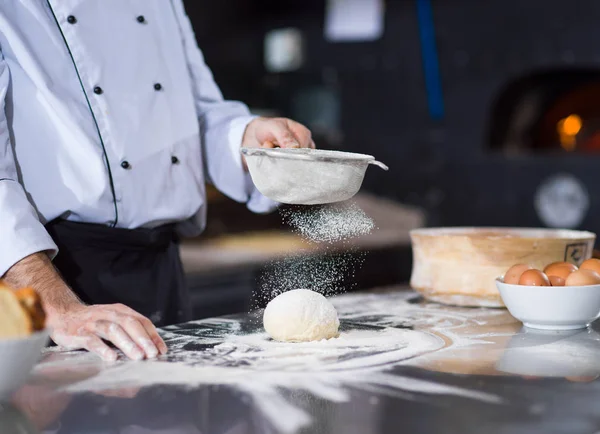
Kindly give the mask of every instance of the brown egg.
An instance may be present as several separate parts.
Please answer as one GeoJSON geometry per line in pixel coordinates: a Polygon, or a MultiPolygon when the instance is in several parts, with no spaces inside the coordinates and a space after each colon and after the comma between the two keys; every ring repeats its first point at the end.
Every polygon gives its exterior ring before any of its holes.
{"type": "Polygon", "coordinates": [[[598,259],[592,258],[585,261],[581,264],[580,269],[585,269],[595,271],[595,272],[600,274],[600,260],[598,259]]]}
{"type": "Polygon", "coordinates": [[[566,262],[555,262],[545,267],[544,272],[549,276],[556,276],[566,280],[569,274],[570,274],[578,269],[576,265],[566,262]]]}
{"type": "Polygon", "coordinates": [[[566,280],[565,283],[566,286],[580,286],[593,285],[600,284],[600,274],[594,271],[587,269],[581,269],[574,272],[569,275],[566,280]]]}
{"type": "Polygon", "coordinates": [[[548,278],[551,284],[551,286],[565,286],[565,279],[561,277],[553,275],[549,275],[548,278]]]}
{"type": "Polygon", "coordinates": [[[504,283],[516,285],[519,284],[519,280],[524,271],[532,269],[529,265],[523,264],[516,264],[509,268],[509,269],[505,274],[504,279],[504,283]]]}
{"type": "Polygon", "coordinates": [[[530,286],[550,286],[550,282],[546,274],[539,270],[534,269],[530,269],[523,272],[519,280],[519,285],[530,286]]]}

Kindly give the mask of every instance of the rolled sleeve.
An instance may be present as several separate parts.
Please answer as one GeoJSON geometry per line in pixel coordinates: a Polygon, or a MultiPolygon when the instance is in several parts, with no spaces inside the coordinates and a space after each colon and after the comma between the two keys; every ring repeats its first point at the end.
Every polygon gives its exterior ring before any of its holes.
{"type": "Polygon", "coordinates": [[[240,102],[224,100],[219,88],[213,78],[212,73],[206,64],[202,53],[197,45],[192,27],[181,0],[174,2],[176,15],[180,25],[190,75],[192,79],[197,112],[200,120],[205,170],[211,183],[224,194],[239,202],[245,203],[252,212],[263,213],[273,211],[278,204],[263,196],[255,187],[249,174],[244,170],[240,150],[246,126],[256,117],[251,115],[247,107],[240,102]]]}

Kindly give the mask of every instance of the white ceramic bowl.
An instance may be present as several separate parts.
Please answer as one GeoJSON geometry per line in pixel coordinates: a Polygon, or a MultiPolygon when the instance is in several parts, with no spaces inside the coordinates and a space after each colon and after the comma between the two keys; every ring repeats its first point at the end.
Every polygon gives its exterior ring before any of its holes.
{"type": "Polygon", "coordinates": [[[526,327],[547,330],[572,330],[585,328],[600,316],[600,285],[557,287],[539,287],[505,284],[502,279],[498,277],[496,284],[504,303],[512,316],[521,321],[526,327]]]}
{"type": "Polygon", "coordinates": [[[37,332],[26,338],[12,339],[0,339],[0,401],[9,398],[12,393],[26,382],[32,369],[39,360],[41,356],[41,352],[47,343],[49,338],[49,333],[46,329],[45,331],[37,332]]]}

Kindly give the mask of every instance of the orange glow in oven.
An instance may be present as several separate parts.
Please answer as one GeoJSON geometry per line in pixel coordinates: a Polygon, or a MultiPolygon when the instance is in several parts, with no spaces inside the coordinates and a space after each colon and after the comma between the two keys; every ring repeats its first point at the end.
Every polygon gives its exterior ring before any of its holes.
{"type": "Polygon", "coordinates": [[[572,114],[560,120],[557,124],[557,130],[562,148],[568,151],[573,151],[576,147],[576,138],[577,134],[581,131],[582,127],[582,120],[580,116],[576,114],[572,114]]]}

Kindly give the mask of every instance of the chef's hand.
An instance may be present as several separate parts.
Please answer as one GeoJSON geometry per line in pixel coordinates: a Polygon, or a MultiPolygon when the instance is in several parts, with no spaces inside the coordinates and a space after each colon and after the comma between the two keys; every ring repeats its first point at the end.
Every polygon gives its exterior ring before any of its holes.
{"type": "Polygon", "coordinates": [[[259,117],[250,122],[246,128],[242,141],[242,147],[254,147],[273,148],[277,147],[286,148],[315,148],[315,144],[312,139],[310,130],[301,124],[292,120],[285,118],[271,118],[259,117]]]}
{"type": "Polygon", "coordinates": [[[167,348],[151,321],[127,306],[120,304],[85,306],[87,305],[79,304],[54,317],[50,325],[53,329],[52,338],[55,343],[67,349],[85,349],[100,355],[104,360],[113,361],[117,359],[117,352],[107,345],[103,340],[109,341],[122,351],[129,359],[138,360],[157,357],[159,353],[163,354],[167,353],[167,348]]]}
{"type": "Polygon", "coordinates": [[[123,351],[127,357],[136,360],[156,357],[159,353],[166,354],[167,348],[151,321],[128,307],[120,304],[88,306],[82,303],[62,279],[54,267],[46,253],[40,252],[26,257],[11,267],[3,277],[7,284],[15,288],[32,287],[39,293],[47,315],[47,327],[51,329],[51,337],[55,343],[70,350],[85,349],[97,354],[107,361],[117,360],[117,352],[102,340],[110,342],[123,351]]]}

